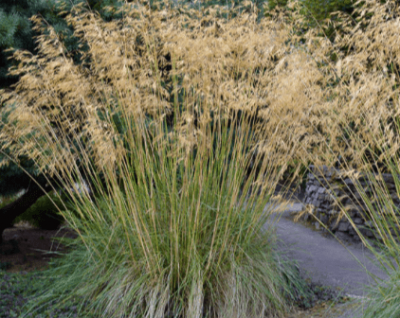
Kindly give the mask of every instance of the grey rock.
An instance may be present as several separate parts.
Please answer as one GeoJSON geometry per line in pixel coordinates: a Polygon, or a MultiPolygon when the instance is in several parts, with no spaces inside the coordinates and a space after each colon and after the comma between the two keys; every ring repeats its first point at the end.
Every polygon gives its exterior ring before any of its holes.
{"type": "Polygon", "coordinates": [[[357,236],[358,238],[357,232],[351,227],[348,231],[349,235],[353,236],[357,236]]]}
{"type": "Polygon", "coordinates": [[[309,191],[310,193],[314,192],[318,190],[318,187],[314,185],[310,187],[309,191]]]}
{"type": "Polygon", "coordinates": [[[351,227],[348,221],[342,221],[339,223],[338,230],[338,231],[342,232],[346,232],[349,228],[350,227],[351,227]]]}
{"type": "Polygon", "coordinates": [[[318,193],[322,194],[325,193],[325,188],[322,188],[322,187],[318,189],[318,193]]]}
{"type": "Polygon", "coordinates": [[[340,231],[335,233],[335,237],[341,241],[348,242],[352,241],[352,238],[348,235],[340,231]]]}
{"type": "Polygon", "coordinates": [[[370,238],[374,237],[373,232],[369,230],[366,231],[366,236],[370,238]]]}
{"type": "Polygon", "coordinates": [[[350,178],[346,178],[344,181],[345,184],[349,185],[353,185],[353,183],[351,179],[350,178]]]}
{"type": "Polygon", "coordinates": [[[366,221],[365,224],[366,227],[372,228],[374,225],[372,221],[366,221]]]}
{"type": "Polygon", "coordinates": [[[320,218],[321,222],[324,224],[328,224],[329,219],[327,215],[322,215],[320,218]]]}
{"type": "Polygon", "coordinates": [[[362,219],[357,217],[358,218],[354,218],[353,221],[355,224],[363,224],[364,223],[362,219]]]}
{"type": "Polygon", "coordinates": [[[321,201],[317,200],[319,199],[314,199],[312,202],[313,205],[316,206],[320,206],[321,201]]]}
{"type": "Polygon", "coordinates": [[[334,221],[329,224],[329,229],[332,231],[336,231],[339,225],[336,221],[335,219],[334,221]]]}
{"type": "Polygon", "coordinates": [[[330,209],[329,211],[328,209],[328,214],[330,215],[334,215],[338,213],[338,211],[334,209],[330,209]]]}
{"type": "MultiPolygon", "coordinates": [[[[325,166],[317,168],[313,165],[310,165],[310,168],[313,173],[309,173],[308,177],[304,202],[313,205],[319,213],[322,222],[328,225],[330,219],[338,215],[340,210],[342,205],[344,206],[355,205],[348,212],[350,216],[358,226],[364,225],[363,211],[368,211],[364,203],[360,194],[356,189],[351,179],[347,177],[343,178],[343,171],[325,166]],[[341,205],[337,202],[336,198],[344,196],[342,195],[347,195],[341,201],[341,205]],[[329,180],[327,185],[321,173],[329,180]],[[334,190],[331,190],[331,184],[334,190]],[[355,196],[351,194],[355,192],[355,196]],[[331,181],[335,181],[333,184],[331,181]]],[[[383,178],[388,188],[390,195],[399,211],[400,209],[400,199],[396,192],[394,181],[391,174],[383,174],[383,178]]],[[[370,180],[368,175],[362,175],[356,181],[356,185],[363,188],[369,198],[373,198],[373,194],[370,189],[373,184],[373,179],[370,180]]],[[[343,224],[335,226],[335,222],[331,222],[330,227],[339,230],[340,226],[340,232],[349,232],[352,226],[343,224]]],[[[350,234],[355,234],[353,230],[350,234]]]]}

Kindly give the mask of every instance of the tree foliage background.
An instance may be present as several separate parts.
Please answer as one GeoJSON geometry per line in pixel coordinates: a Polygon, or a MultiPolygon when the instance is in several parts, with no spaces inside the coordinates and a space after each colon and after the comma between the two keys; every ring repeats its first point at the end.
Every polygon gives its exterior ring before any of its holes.
{"type": "MultiPolygon", "coordinates": [[[[119,7],[121,2],[114,0],[87,1],[83,0],[2,0],[0,6],[0,89],[5,88],[10,89],[12,85],[17,83],[19,78],[8,74],[9,69],[13,66],[16,67],[16,63],[10,58],[16,50],[26,50],[35,55],[39,52],[36,48],[35,39],[40,33],[32,29],[33,25],[30,19],[33,15],[38,15],[42,16],[47,24],[52,26],[64,45],[68,54],[72,57],[75,63],[79,64],[81,56],[78,52],[78,39],[72,35],[74,31],[63,18],[70,12],[73,6],[83,2],[87,2],[91,9],[97,11],[103,19],[109,21],[114,18],[120,18],[114,13],[119,7]],[[105,10],[106,6],[111,6],[115,8],[113,11],[105,10]]],[[[18,158],[22,169],[15,163],[8,160],[9,153],[5,155],[0,153],[0,194],[5,196],[14,194],[18,192],[29,184],[30,179],[25,171],[42,179],[45,176],[39,176],[32,161],[25,158],[18,158]],[[1,165],[7,161],[7,165],[1,165]]],[[[7,111],[3,111],[1,120],[7,121],[7,111]]],[[[7,108],[11,111],[12,107],[8,104],[7,108]]],[[[5,109],[5,105],[1,104],[5,109]]]]}

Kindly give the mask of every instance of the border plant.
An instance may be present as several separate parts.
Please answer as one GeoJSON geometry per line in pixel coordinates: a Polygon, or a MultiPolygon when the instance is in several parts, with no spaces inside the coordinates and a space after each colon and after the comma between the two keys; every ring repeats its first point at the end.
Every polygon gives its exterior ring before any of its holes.
{"type": "Polygon", "coordinates": [[[70,227],[78,233],[78,238],[69,242],[73,250],[48,271],[48,277],[60,278],[49,290],[29,304],[29,311],[34,312],[58,299],[68,301],[80,296],[90,300],[85,306],[98,315],[111,317],[250,317],[281,316],[290,309],[296,299],[305,295],[305,286],[291,262],[285,261],[276,250],[273,233],[263,230],[264,223],[275,217],[274,212],[265,209],[266,203],[271,200],[275,187],[294,151],[298,137],[287,127],[290,115],[275,117],[259,110],[266,97],[265,85],[269,85],[275,66],[274,58],[285,55],[287,30],[272,31],[270,21],[257,26],[254,15],[247,14],[230,21],[184,18],[171,11],[153,12],[142,6],[135,8],[127,6],[122,21],[106,23],[90,12],[67,16],[67,21],[75,26],[76,34],[89,44],[90,50],[81,54],[92,62],[90,70],[75,65],[64,53],[64,47],[50,27],[48,35],[39,37],[39,56],[32,56],[18,52],[13,56],[22,63],[14,73],[22,75],[15,92],[3,93],[9,105],[17,104],[4,126],[0,138],[15,156],[26,155],[42,170],[60,181],[73,202],[62,214],[70,227]],[[78,193],[76,183],[90,180],[97,196],[93,201],[88,192],[78,193]],[[161,70],[167,63],[170,67],[167,73],[161,70]],[[267,71],[255,72],[262,65],[267,71]],[[271,48],[265,50],[266,38],[271,48]],[[180,28],[184,21],[190,27],[180,28]],[[168,53],[171,61],[162,59],[168,53]],[[138,15],[143,18],[138,21],[133,18],[138,15]]]}

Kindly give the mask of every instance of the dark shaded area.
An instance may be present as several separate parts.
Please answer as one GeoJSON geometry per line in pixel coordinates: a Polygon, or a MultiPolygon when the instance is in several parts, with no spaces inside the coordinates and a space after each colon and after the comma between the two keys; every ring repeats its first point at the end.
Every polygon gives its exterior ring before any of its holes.
{"type": "Polygon", "coordinates": [[[27,189],[26,193],[21,196],[21,197],[0,209],[0,218],[1,222],[0,227],[0,245],[2,242],[2,237],[3,231],[7,228],[12,227],[14,219],[23,213],[41,197],[46,193],[51,191],[54,189],[43,180],[40,185],[44,188],[44,193],[41,187],[32,181],[27,189]]]}
{"type": "MultiPolygon", "coordinates": [[[[76,233],[68,229],[63,229],[55,231],[49,231],[37,229],[19,228],[12,228],[4,231],[4,242],[0,247],[0,318],[18,317],[29,300],[43,292],[48,285],[54,283],[54,278],[45,277],[41,270],[46,268],[51,259],[59,257],[59,255],[49,254],[50,251],[59,252],[67,251],[67,248],[53,239],[58,237],[75,238],[76,233]]],[[[52,308],[52,306],[44,308],[43,317],[72,317],[77,317],[77,306],[80,300],[76,298],[76,303],[67,302],[63,308],[58,309],[52,308]]]]}
{"type": "Polygon", "coordinates": [[[47,252],[55,251],[59,252],[66,251],[66,248],[61,244],[53,240],[54,238],[59,237],[76,238],[77,234],[73,231],[68,229],[52,230],[45,230],[33,228],[9,228],[4,231],[3,236],[3,243],[0,247],[0,269],[6,270],[11,272],[22,271],[28,271],[36,269],[40,269],[45,266],[52,257],[56,257],[56,255],[51,255],[47,252]]]}

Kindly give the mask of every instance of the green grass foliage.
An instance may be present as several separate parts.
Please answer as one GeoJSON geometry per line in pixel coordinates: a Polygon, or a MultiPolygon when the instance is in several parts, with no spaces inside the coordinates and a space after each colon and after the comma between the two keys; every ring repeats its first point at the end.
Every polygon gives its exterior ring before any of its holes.
{"type": "MultiPolygon", "coordinates": [[[[260,62],[235,44],[234,37],[255,42],[254,52],[263,44],[260,35],[246,25],[246,17],[236,17],[238,25],[225,21],[227,30],[232,29],[235,34],[217,40],[218,26],[210,21],[191,20],[196,25],[178,30],[181,18],[176,11],[169,11],[167,21],[162,12],[147,20],[151,12],[143,6],[138,8],[127,7],[126,29],[112,22],[107,24],[91,13],[71,14],[68,19],[92,46],[90,53],[94,68],[92,74],[75,64],[43,36],[39,40],[47,62],[22,80],[26,85],[25,97],[29,99],[40,90],[28,76],[37,76],[55,82],[49,86],[42,81],[40,85],[61,89],[65,93],[45,94],[41,88],[41,101],[27,104],[26,113],[21,103],[11,115],[1,134],[5,141],[11,129],[18,133],[15,157],[25,152],[42,169],[62,181],[75,205],[60,213],[79,237],[69,243],[73,250],[46,273],[50,277],[61,277],[44,294],[30,303],[32,314],[58,299],[68,301],[81,296],[91,303],[88,308],[95,314],[110,317],[249,317],[282,316],[289,311],[297,299],[307,297],[306,286],[293,264],[280,255],[273,232],[264,230],[264,224],[276,218],[275,212],[264,208],[273,195],[276,184],[283,174],[282,163],[289,160],[292,147],[277,147],[285,136],[279,133],[273,139],[256,112],[260,100],[247,101],[252,95],[261,97],[263,87],[252,80],[263,82],[269,79],[268,74],[253,72],[260,62]],[[93,201],[86,191],[78,195],[75,183],[88,180],[98,195],[93,201]],[[110,58],[110,51],[119,52],[122,42],[127,45],[126,57],[110,58]],[[98,42],[97,23],[103,24],[107,45],[98,42]],[[196,44],[208,47],[203,58],[198,58],[196,44]],[[59,108],[53,96],[60,96],[63,107],[59,108]],[[177,32],[166,32],[165,21],[177,32]],[[243,58],[247,66],[242,70],[237,68],[243,58]],[[61,53],[63,62],[52,60],[61,53]],[[186,46],[183,56],[178,42],[186,46]],[[129,19],[138,14],[143,16],[140,20],[129,19]],[[221,68],[220,59],[226,59],[226,66],[221,68]],[[125,38],[124,31],[136,33],[125,38]],[[249,38],[240,25],[253,35],[249,38]],[[44,106],[49,101],[54,107],[44,106]],[[172,41],[175,45],[163,47],[172,41]],[[97,105],[92,107],[83,100],[97,105]]],[[[268,53],[263,59],[270,61],[268,53]]]]}
{"type": "MultiPolygon", "coordinates": [[[[292,30],[300,23],[300,11],[277,12],[259,21],[257,8],[249,1],[247,9],[229,20],[220,19],[222,6],[209,6],[207,16],[195,8],[167,8],[157,11],[145,4],[126,5],[120,21],[102,21],[96,14],[80,10],[79,5],[65,18],[89,49],[80,52],[90,67],[75,64],[52,28],[39,38],[40,56],[14,53],[21,66],[11,72],[22,77],[15,92],[2,92],[5,103],[18,103],[0,132],[0,140],[15,157],[27,155],[41,172],[60,179],[73,202],[61,214],[79,238],[65,242],[72,247],[71,252],[53,263],[45,276],[57,279],[28,305],[30,313],[37,313],[50,304],[84,298],[77,309],[82,316],[84,311],[108,317],[202,317],[284,317],[299,298],[308,296],[305,285],[292,263],[282,257],[273,232],[265,230],[264,223],[277,221],[277,213],[266,209],[266,204],[277,198],[273,196],[277,184],[288,169],[292,180],[310,164],[334,166],[340,154],[347,178],[357,177],[355,169],[371,171],[386,159],[386,167],[398,172],[398,134],[398,64],[399,5],[393,2],[368,1],[357,13],[358,19],[341,14],[343,28],[324,37],[324,27],[292,30]],[[96,197],[76,191],[75,183],[89,180],[96,197]]],[[[382,314],[398,317],[398,264],[399,246],[391,231],[398,226],[398,212],[383,192],[376,191],[385,204],[377,207],[364,198],[388,256],[380,259],[394,272],[386,286],[380,286],[366,313],[372,317],[382,314]]],[[[292,1],[287,8],[297,8],[301,3],[292,1]]],[[[36,17],[32,19],[40,30],[41,20],[36,17]]],[[[359,233],[367,247],[379,254],[359,233]]],[[[343,213],[352,221],[344,206],[343,213]]]]}

